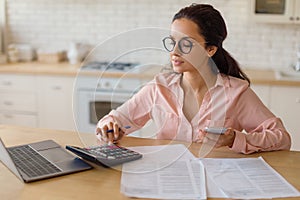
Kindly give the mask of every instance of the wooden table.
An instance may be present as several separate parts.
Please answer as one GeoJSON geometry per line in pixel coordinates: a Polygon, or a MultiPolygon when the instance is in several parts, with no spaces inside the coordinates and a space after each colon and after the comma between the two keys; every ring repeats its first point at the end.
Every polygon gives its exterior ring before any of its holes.
{"type": "MultiPolygon", "coordinates": [[[[1,162],[0,167],[0,199],[7,200],[25,199],[32,200],[36,199],[43,200],[59,200],[70,199],[74,200],[93,199],[99,199],[103,200],[110,199],[116,200],[121,199],[131,199],[120,193],[120,183],[121,173],[119,170],[97,166],[94,169],[82,172],[54,178],[26,184],[17,179],[1,162]]],[[[93,134],[79,134],[75,132],[61,131],[45,129],[40,129],[0,125],[0,136],[7,146],[29,143],[47,139],[53,139],[64,147],[66,144],[77,145],[83,145],[82,141],[86,144],[96,143],[93,134]]],[[[207,157],[222,158],[262,157],[276,170],[284,177],[295,187],[300,191],[300,152],[286,151],[268,152],[245,155],[232,152],[226,146],[218,149],[214,149],[207,157]]],[[[172,143],[180,143],[163,140],[156,140],[127,137],[122,140],[120,144],[124,146],[139,146],[160,145],[172,143]]],[[[200,144],[185,144],[196,157],[201,146],[200,144]]],[[[300,199],[298,198],[285,198],[288,199],[300,199]]]]}

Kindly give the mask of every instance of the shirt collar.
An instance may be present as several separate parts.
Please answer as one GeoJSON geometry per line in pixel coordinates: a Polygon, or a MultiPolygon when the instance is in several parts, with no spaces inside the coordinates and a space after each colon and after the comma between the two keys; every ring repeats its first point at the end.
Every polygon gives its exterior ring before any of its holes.
{"type": "MultiPolygon", "coordinates": [[[[218,72],[216,82],[214,86],[213,87],[213,88],[218,86],[225,87],[231,87],[229,76],[219,73],[218,72]]],[[[182,74],[174,73],[170,76],[168,76],[168,86],[172,86],[171,85],[180,83],[182,76],[182,74]]]]}
{"type": "Polygon", "coordinates": [[[229,76],[221,73],[218,73],[217,75],[217,79],[214,87],[220,86],[223,87],[231,87],[230,80],[229,76]]]}
{"type": "Polygon", "coordinates": [[[174,84],[180,84],[181,78],[182,78],[182,74],[176,73],[172,73],[172,75],[170,76],[168,76],[168,86],[170,86],[174,84]]]}

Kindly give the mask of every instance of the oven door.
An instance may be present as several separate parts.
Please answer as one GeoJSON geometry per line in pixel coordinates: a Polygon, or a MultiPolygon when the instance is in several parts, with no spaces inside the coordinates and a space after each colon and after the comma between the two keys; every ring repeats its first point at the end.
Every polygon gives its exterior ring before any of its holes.
{"type": "Polygon", "coordinates": [[[121,92],[117,92],[111,93],[113,92],[102,90],[104,91],[95,91],[97,92],[83,90],[82,91],[78,91],[78,95],[76,104],[76,121],[77,127],[79,132],[86,133],[95,133],[96,125],[99,120],[100,119],[107,114],[113,109],[115,109],[121,105],[132,96],[132,93],[121,92]]]}

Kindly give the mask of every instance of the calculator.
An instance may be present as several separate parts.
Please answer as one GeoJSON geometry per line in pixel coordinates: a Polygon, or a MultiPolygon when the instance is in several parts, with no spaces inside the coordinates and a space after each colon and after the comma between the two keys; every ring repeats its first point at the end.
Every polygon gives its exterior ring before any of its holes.
{"type": "Polygon", "coordinates": [[[84,148],[73,146],[68,145],[67,144],[66,149],[70,151],[84,159],[106,167],[109,167],[122,164],[126,162],[128,162],[136,160],[142,158],[142,154],[139,153],[123,147],[113,144],[107,144],[105,145],[95,146],[84,148]]]}

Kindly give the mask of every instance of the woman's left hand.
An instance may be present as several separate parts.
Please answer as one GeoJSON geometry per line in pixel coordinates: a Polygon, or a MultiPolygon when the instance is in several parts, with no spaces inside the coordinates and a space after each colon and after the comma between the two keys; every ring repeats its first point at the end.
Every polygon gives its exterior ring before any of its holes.
{"type": "MultiPolygon", "coordinates": [[[[215,147],[227,146],[232,147],[235,137],[235,130],[231,128],[228,128],[224,134],[220,135],[216,144],[215,147]]],[[[211,134],[210,132],[209,134],[211,134]]]]}
{"type": "Polygon", "coordinates": [[[235,130],[232,128],[227,128],[226,132],[224,134],[218,135],[217,135],[213,133],[209,133],[203,130],[200,131],[199,136],[199,140],[196,142],[211,143],[215,143],[215,145],[213,146],[218,147],[227,146],[232,147],[235,137],[235,130]]]}

